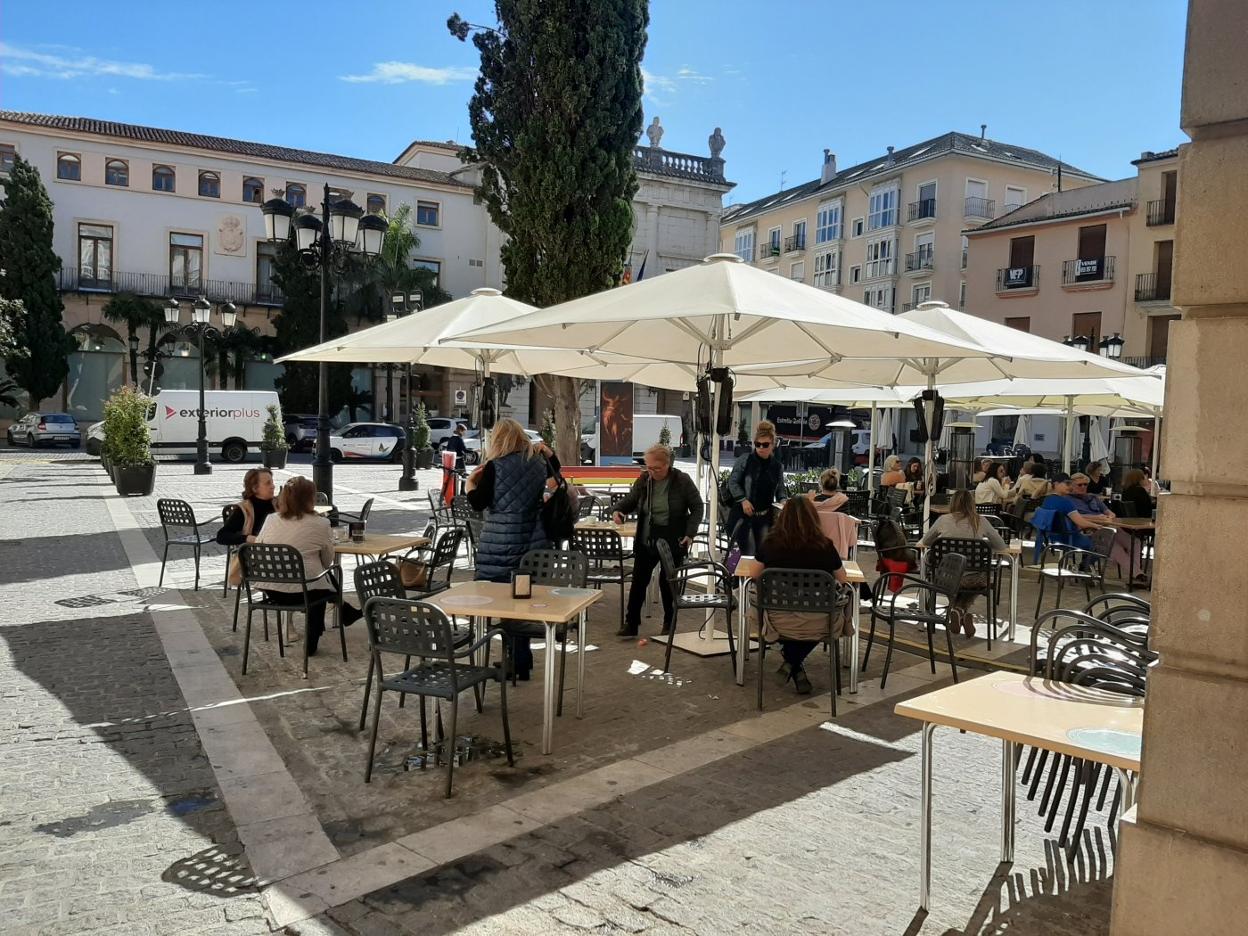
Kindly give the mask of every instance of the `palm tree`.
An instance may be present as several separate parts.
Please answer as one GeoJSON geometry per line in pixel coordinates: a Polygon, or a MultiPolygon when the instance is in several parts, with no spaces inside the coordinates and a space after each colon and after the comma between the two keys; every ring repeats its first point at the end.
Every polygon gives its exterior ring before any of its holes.
{"type": "Polygon", "coordinates": [[[137,340],[139,330],[145,327],[152,331],[153,345],[155,331],[164,326],[163,311],[154,304],[131,293],[120,293],[108,301],[102,309],[104,319],[114,324],[125,326],[127,333],[127,343],[130,350],[130,372],[132,384],[138,385],[138,365],[137,340]]]}

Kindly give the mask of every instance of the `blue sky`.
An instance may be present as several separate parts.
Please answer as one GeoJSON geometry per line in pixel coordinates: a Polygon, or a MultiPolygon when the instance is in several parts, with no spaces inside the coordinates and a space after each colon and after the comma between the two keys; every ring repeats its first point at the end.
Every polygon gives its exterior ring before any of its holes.
{"type": "MultiPolygon", "coordinates": [[[[1004,0],[858,0],[653,0],[645,68],[647,118],[661,116],[665,148],[704,154],[713,127],[723,127],[728,176],[739,183],[730,200],[746,201],[800,182],[817,176],[823,147],[831,147],[843,167],[952,129],[975,133],[984,122],[992,139],[1038,148],[1107,178],[1125,177],[1142,149],[1165,149],[1185,140],[1178,123],[1186,3],[1181,0],[1052,0],[1044,5],[1004,0]]],[[[477,23],[493,23],[493,3],[476,0],[392,0],[175,3],[133,0],[112,8],[127,13],[108,21],[98,0],[60,0],[53,16],[46,1],[7,0],[0,23],[0,108],[88,116],[391,160],[414,138],[469,141],[466,106],[476,68],[475,49],[450,38],[443,23],[452,10],[477,23]]]]}

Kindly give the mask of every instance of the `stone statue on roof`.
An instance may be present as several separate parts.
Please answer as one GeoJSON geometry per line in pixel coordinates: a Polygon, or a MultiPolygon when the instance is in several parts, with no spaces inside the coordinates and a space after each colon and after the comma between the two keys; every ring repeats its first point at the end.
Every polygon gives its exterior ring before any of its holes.
{"type": "Polygon", "coordinates": [[[726,144],[726,140],[722,134],[720,127],[715,127],[714,131],[708,139],[708,142],[711,158],[716,159],[720,158],[722,152],[726,144]]]}
{"type": "Polygon", "coordinates": [[[664,133],[664,129],[660,123],[660,118],[656,116],[645,132],[652,148],[661,148],[661,140],[664,133]]]}

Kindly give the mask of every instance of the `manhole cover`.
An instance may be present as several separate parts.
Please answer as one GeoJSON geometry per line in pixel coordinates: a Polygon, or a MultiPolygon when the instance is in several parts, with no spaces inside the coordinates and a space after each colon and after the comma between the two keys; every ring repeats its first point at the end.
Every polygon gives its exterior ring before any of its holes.
{"type": "Polygon", "coordinates": [[[104,598],[99,596],[89,595],[57,600],[53,603],[70,608],[81,608],[116,603],[113,599],[104,598]]]}

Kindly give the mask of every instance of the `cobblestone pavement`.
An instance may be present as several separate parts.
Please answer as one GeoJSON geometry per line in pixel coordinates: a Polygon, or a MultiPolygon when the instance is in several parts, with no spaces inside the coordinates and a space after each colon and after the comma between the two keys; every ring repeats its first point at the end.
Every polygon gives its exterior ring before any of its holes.
{"type": "MultiPolygon", "coordinates": [[[[618,594],[611,590],[591,614],[585,719],[573,718],[575,666],[569,666],[568,712],[556,723],[554,755],[540,756],[540,677],[508,694],[519,757],[515,770],[488,758],[457,768],[455,798],[441,799],[441,773],[403,770],[419,738],[419,709],[385,704],[373,784],[361,783],[367,736],[357,733],[367,642],[360,626],[347,630],[350,661],[343,663],[331,632],[303,682],[298,673],[299,645],[283,661],[256,631],[248,676],[240,675],[241,632],[232,632],[233,594],[221,596],[224,554],[206,551],[197,593],[190,551],[171,555],[166,575],[192,625],[279,755],[284,781],[306,802],[340,858],[316,872],[342,884],[354,899],[307,900],[301,912],[288,913],[270,897],[269,919],[292,920],[291,933],[723,932],[740,928],[762,933],[1098,933],[1107,928],[1112,855],[1103,821],[1093,823],[1075,863],[1067,866],[1025,801],[1019,807],[1018,858],[1012,869],[997,869],[999,745],[973,736],[937,733],[933,913],[915,918],[918,770],[916,725],[890,714],[897,699],[947,680],[949,670],[901,653],[884,694],[878,689],[879,655],[857,695],[843,695],[836,722],[826,722],[827,694],[803,702],[767,677],[763,719],[753,705],[754,660],[746,690],[733,684],[726,657],[699,659],[677,652],[671,677],[657,676],[662,646],[616,640],[618,594]],[[582,801],[577,784],[597,776],[620,788],[582,801]]],[[[138,601],[71,610],[53,603],[62,594],[116,596],[136,583],[103,505],[110,490],[97,464],[73,459],[37,459],[0,455],[0,481],[13,500],[31,504],[8,517],[5,532],[51,526],[43,554],[21,550],[0,592],[23,626],[0,631],[8,646],[3,695],[22,694],[22,711],[41,702],[78,734],[150,744],[148,761],[122,753],[107,785],[131,773],[125,795],[108,793],[79,808],[0,826],[0,843],[43,843],[34,826],[81,815],[115,818],[89,809],[150,787],[159,807],[89,836],[131,835],[171,864],[213,844],[236,855],[238,835],[223,804],[241,789],[274,800],[237,779],[214,780],[150,622],[138,601]],[[83,498],[47,520],[38,501],[83,498]],[[189,797],[197,808],[175,817],[167,807],[189,797]],[[125,689],[99,692],[99,672],[125,689]],[[67,657],[84,670],[65,683],[67,657]],[[187,840],[187,855],[169,852],[169,843],[187,840]]],[[[421,473],[421,491],[398,494],[395,467],[348,465],[335,469],[336,503],[351,511],[375,495],[370,529],[391,532],[423,529],[434,472],[421,473]]],[[[160,465],[155,496],[124,501],[158,557],[164,546],[155,511],[156,496],[183,496],[204,520],[237,498],[245,466],[216,465],[212,476],[195,478],[186,463],[160,465]]],[[[237,907],[244,919],[173,925],[174,918],[128,918],[170,932],[266,932],[255,894],[223,899],[177,889],[187,900],[211,899],[209,910],[237,907]]],[[[461,711],[460,734],[499,739],[496,693],[481,714],[461,711]]],[[[0,909],[52,903],[39,886],[12,888],[0,872],[0,909]]],[[[28,791],[48,784],[48,769],[29,752],[20,780],[28,791]]],[[[69,932],[52,918],[32,918],[30,931],[69,932]]],[[[1032,575],[1022,589],[1023,621],[1036,600],[1032,575]]],[[[811,669],[817,693],[827,693],[827,671],[811,669]]],[[[8,766],[0,766],[0,783],[6,798],[11,788],[8,766]]]]}

